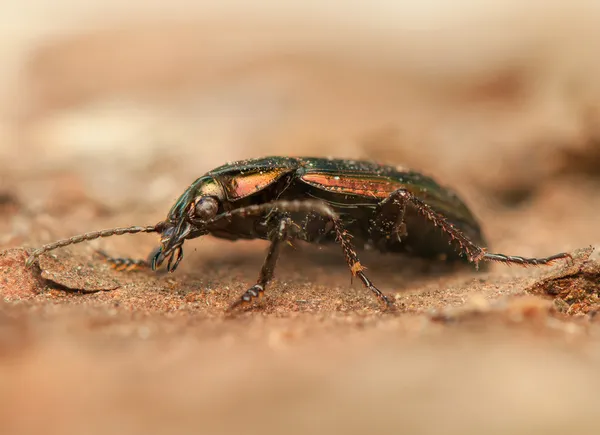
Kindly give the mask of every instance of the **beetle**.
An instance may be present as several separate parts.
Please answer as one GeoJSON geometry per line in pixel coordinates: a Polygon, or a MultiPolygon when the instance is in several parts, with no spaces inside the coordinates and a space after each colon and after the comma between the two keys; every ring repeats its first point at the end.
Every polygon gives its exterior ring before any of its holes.
{"type": "Polygon", "coordinates": [[[165,219],[152,226],[135,226],[91,232],[48,244],[32,252],[26,263],[29,268],[41,254],[65,246],[104,237],[144,232],[160,234],[160,246],[148,261],[113,258],[107,260],[117,266],[144,266],[156,271],[166,260],[169,273],[175,271],[183,258],[184,241],[209,234],[216,237],[232,240],[247,239],[262,239],[270,241],[270,245],[256,283],[241,295],[230,308],[249,303],[261,296],[272,279],[281,245],[294,239],[317,244],[336,243],[341,247],[352,276],[357,278],[387,306],[392,306],[390,299],[380,291],[366,275],[355,248],[372,248],[381,252],[404,253],[425,258],[444,257],[449,261],[463,260],[478,265],[481,260],[523,265],[544,265],[560,259],[572,259],[569,253],[561,253],[542,258],[529,258],[487,252],[481,228],[475,217],[458,195],[422,173],[404,168],[378,164],[370,161],[306,157],[279,157],[275,156],[229,163],[210,171],[193,182],[173,205],[165,219]]]}

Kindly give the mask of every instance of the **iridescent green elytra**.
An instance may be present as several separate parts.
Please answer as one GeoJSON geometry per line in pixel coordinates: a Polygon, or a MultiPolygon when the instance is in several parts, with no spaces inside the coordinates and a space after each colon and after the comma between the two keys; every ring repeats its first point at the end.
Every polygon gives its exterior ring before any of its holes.
{"type": "Polygon", "coordinates": [[[570,254],[562,253],[544,258],[529,258],[488,253],[483,247],[486,243],[478,222],[462,200],[455,193],[421,173],[398,167],[388,166],[366,161],[316,158],[268,157],[234,162],[214,169],[192,183],[175,203],[164,220],[153,226],[120,228],[84,234],[47,245],[33,252],[27,263],[31,266],[37,256],[52,249],[97,238],[128,233],[147,232],[160,232],[160,247],[149,262],[124,259],[108,259],[117,266],[150,266],[155,270],[167,259],[167,269],[172,273],[183,258],[183,245],[186,240],[209,234],[219,238],[236,239],[264,239],[270,241],[270,247],[256,284],[250,288],[233,305],[249,302],[262,294],[273,277],[276,261],[282,244],[290,239],[302,240],[311,243],[336,243],[340,245],[352,274],[357,277],[387,305],[392,303],[368,279],[360,262],[355,247],[376,249],[382,252],[398,253],[402,252],[417,256],[443,258],[449,261],[461,259],[477,264],[482,260],[529,265],[548,264],[557,259],[570,258],[570,254]]]}

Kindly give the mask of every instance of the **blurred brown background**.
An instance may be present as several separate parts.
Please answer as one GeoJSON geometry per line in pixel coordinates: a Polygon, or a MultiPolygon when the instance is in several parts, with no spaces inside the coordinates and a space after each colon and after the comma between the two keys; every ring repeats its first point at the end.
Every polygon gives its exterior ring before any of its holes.
{"type": "MultiPolygon", "coordinates": [[[[272,154],[357,157],[416,167],[456,189],[480,218],[494,250],[534,257],[600,244],[600,57],[600,5],[597,1],[431,0],[422,2],[202,1],[138,2],[54,0],[27,0],[0,4],[0,249],[28,247],[78,233],[116,225],[151,224],[163,218],[174,199],[199,175],[227,161],[272,154]]],[[[491,309],[487,304],[522,293],[548,270],[497,267],[479,278],[467,273],[447,278],[420,276],[413,265],[373,266],[372,278],[386,291],[396,291],[404,313],[399,317],[382,315],[359,286],[349,287],[347,272],[334,256],[330,268],[303,255],[291,266],[284,257],[266,309],[247,313],[238,319],[224,319],[221,308],[254,280],[266,248],[261,242],[233,244],[206,239],[189,245],[189,257],[181,272],[168,278],[110,276],[123,286],[117,291],[83,295],[43,288],[9,255],[4,262],[4,303],[0,302],[0,428],[2,433],[92,433],[253,432],[276,433],[322,429],[324,433],[404,430],[408,433],[595,433],[599,355],[598,329],[591,320],[593,303],[575,317],[553,315],[552,299],[537,297],[526,303],[491,309]],[[464,326],[442,327],[430,319],[431,310],[461,306],[475,297],[486,316],[464,326]]],[[[145,256],[155,239],[142,236],[115,238],[98,245],[122,255],[145,256]]],[[[87,246],[76,262],[88,264],[92,250],[87,246]]],[[[588,278],[594,303],[599,290],[588,278]]]]}
{"type": "MultiPolygon", "coordinates": [[[[177,2],[122,6],[121,2],[29,2],[3,6],[0,81],[0,122],[1,190],[18,189],[31,207],[52,207],[54,185],[67,178],[71,189],[56,196],[84,194],[115,210],[127,204],[163,211],[191,179],[226,161],[268,154],[325,155],[368,158],[412,166],[437,176],[465,195],[477,213],[489,205],[518,205],[540,193],[555,197],[554,202],[573,223],[580,219],[554,190],[568,183],[583,191],[582,196],[598,205],[595,186],[590,188],[584,181],[598,173],[597,130],[599,15],[597,3],[578,0],[565,5],[561,2],[469,2],[450,5],[440,1],[400,5],[390,2],[323,7],[316,3],[240,2],[177,2]],[[60,171],[57,181],[27,187],[30,180],[60,171]],[[583,174],[585,180],[571,178],[583,174]]],[[[562,250],[585,242],[584,236],[555,247],[562,250]]]]}

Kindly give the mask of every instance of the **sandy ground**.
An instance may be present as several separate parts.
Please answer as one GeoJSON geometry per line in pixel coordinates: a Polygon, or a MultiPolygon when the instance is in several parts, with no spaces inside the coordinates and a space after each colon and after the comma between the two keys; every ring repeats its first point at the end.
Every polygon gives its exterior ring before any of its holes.
{"type": "Polygon", "coordinates": [[[600,12],[593,2],[574,1],[566,8],[551,2],[457,2],[450,11],[441,1],[407,6],[375,1],[368,13],[359,8],[264,4],[249,7],[235,1],[190,5],[172,1],[168,14],[158,5],[58,1],[48,10],[41,1],[32,0],[2,7],[0,25],[0,296],[0,434],[190,433],[365,433],[466,434],[597,433],[600,350],[600,154],[598,62],[600,12]],[[356,156],[411,166],[431,174],[460,193],[479,218],[493,251],[530,257],[573,251],[574,263],[527,269],[495,265],[483,273],[410,258],[366,253],[362,259],[375,283],[395,301],[397,312],[386,312],[350,275],[339,252],[302,245],[283,252],[274,281],[261,303],[231,316],[224,309],[255,280],[267,248],[264,241],[230,243],[208,237],[186,243],[186,257],[175,275],[114,271],[94,253],[97,248],[121,256],[145,257],[157,242],[154,235],[121,236],[57,251],[31,270],[24,268],[27,250],[60,238],[105,227],[153,224],[164,217],[173,201],[195,177],[226,161],[271,154],[356,156]]]}

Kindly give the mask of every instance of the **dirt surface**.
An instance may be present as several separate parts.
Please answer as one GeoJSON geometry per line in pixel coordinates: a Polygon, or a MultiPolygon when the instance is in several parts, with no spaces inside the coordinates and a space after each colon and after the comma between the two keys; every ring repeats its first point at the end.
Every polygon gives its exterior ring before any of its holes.
{"type": "MultiPolygon", "coordinates": [[[[2,13],[22,26],[4,26],[0,93],[0,434],[348,433],[378,432],[437,434],[597,433],[597,406],[600,405],[600,88],[597,86],[600,15],[576,1],[568,12],[545,4],[526,12],[516,2],[490,2],[481,10],[465,1],[462,21],[434,19],[431,11],[374,4],[372,14],[274,9],[270,14],[256,8],[241,24],[240,15],[246,9],[232,1],[231,10],[191,8],[174,1],[171,17],[149,6],[143,13],[112,2],[78,4],[61,0],[62,13],[48,11],[42,18],[13,5],[2,13]],[[540,257],[564,251],[572,252],[573,263],[559,262],[547,267],[493,266],[477,273],[475,269],[369,252],[360,255],[370,277],[395,302],[396,312],[386,312],[358,282],[352,283],[339,248],[320,249],[302,244],[284,250],[266,297],[250,308],[227,314],[226,308],[256,280],[267,247],[264,241],[232,242],[206,237],[186,243],[186,257],[175,274],[114,270],[95,251],[143,259],[156,246],[154,235],[113,237],[55,251],[25,269],[27,253],[45,242],[113,226],[150,225],[164,218],[171,204],[195,177],[229,160],[276,154],[366,158],[414,167],[453,187],[478,216],[493,252],[540,257]],[[404,17],[388,28],[386,16],[404,17]],[[415,32],[414,22],[432,31],[415,32]]],[[[440,4],[435,17],[456,16],[440,4]]]]}

